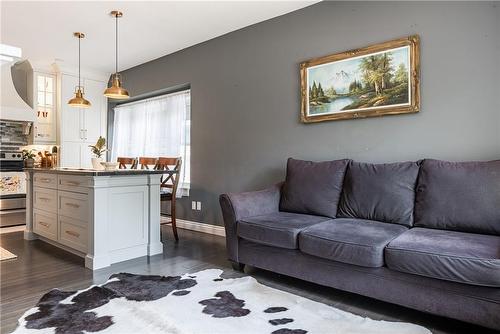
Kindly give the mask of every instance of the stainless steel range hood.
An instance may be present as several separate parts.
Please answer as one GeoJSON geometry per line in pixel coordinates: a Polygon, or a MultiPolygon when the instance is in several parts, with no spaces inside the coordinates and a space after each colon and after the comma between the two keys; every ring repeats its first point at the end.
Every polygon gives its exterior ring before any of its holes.
{"type": "Polygon", "coordinates": [[[32,76],[33,70],[28,60],[19,61],[20,55],[20,49],[3,44],[0,44],[0,52],[1,74],[0,89],[1,93],[0,100],[0,119],[9,120],[34,122],[36,118],[35,112],[30,103],[32,104],[32,84],[33,80],[32,76]]]}

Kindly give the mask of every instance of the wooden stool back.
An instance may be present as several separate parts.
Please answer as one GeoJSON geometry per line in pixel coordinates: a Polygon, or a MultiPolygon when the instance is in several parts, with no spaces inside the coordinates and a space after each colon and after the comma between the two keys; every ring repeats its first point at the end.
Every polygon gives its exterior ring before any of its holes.
{"type": "Polygon", "coordinates": [[[153,169],[155,168],[157,162],[157,158],[147,157],[139,157],[139,164],[141,169],[150,169],[150,166],[152,170],[153,169]]]}
{"type": "Polygon", "coordinates": [[[165,188],[172,189],[172,194],[175,194],[178,186],[179,180],[180,171],[182,163],[181,157],[159,157],[156,164],[155,169],[158,170],[172,171],[174,173],[169,173],[162,175],[160,188],[165,188]]]}
{"type": "Polygon", "coordinates": [[[119,164],[119,169],[128,169],[127,165],[130,165],[130,169],[136,169],[137,167],[137,159],[135,158],[123,157],[119,157],[118,156],[117,161],[119,164]]]}
{"type": "Polygon", "coordinates": [[[164,174],[163,174],[161,178],[160,190],[169,188],[170,192],[161,192],[160,201],[170,201],[171,221],[167,223],[172,224],[172,228],[175,239],[179,240],[176,227],[176,194],[180,178],[180,173],[181,169],[182,161],[180,157],[159,157],[155,166],[155,170],[161,170],[169,172],[164,174]]]}

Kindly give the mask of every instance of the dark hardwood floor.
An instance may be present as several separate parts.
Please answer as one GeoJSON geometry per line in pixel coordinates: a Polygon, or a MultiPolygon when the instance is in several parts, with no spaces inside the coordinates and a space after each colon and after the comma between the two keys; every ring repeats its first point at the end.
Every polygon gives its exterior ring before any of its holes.
{"type": "MultiPolygon", "coordinates": [[[[17,327],[17,319],[28,309],[34,306],[43,294],[54,288],[65,290],[83,289],[91,285],[105,282],[112,273],[125,272],[143,274],[176,275],[211,268],[221,268],[229,278],[243,275],[232,270],[226,260],[224,238],[185,230],[179,230],[180,241],[175,243],[170,226],[162,226],[162,235],[164,243],[164,253],[149,259],[142,258],[120,263],[104,269],[93,272],[83,267],[83,259],[38,240],[29,242],[24,240],[22,232],[16,232],[0,235],[0,245],[18,256],[15,260],[2,261],[0,265],[1,296],[1,333],[9,333],[17,327]]],[[[275,288],[283,290],[357,314],[379,320],[412,322],[428,328],[435,334],[454,333],[458,334],[483,333],[494,333],[493,331],[448,319],[437,317],[357,295],[317,285],[255,268],[246,268],[246,273],[254,277],[262,283],[275,288]]]]}

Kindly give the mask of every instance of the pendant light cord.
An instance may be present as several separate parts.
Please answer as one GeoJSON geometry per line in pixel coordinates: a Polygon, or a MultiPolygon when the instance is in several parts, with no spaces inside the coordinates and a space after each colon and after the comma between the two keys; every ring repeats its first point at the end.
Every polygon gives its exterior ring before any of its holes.
{"type": "Polygon", "coordinates": [[[78,80],[79,89],[81,89],[81,36],[78,36],[78,48],[79,52],[78,63],[79,72],[78,70],[78,76],[79,82],[78,80]]]}
{"type": "Polygon", "coordinates": [[[115,75],[117,74],[118,70],[118,14],[116,14],[115,17],[115,75]]]}

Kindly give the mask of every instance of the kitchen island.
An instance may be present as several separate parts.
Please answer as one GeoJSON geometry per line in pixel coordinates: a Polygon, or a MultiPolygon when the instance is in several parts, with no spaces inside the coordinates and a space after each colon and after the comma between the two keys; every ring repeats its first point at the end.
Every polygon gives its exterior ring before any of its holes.
{"type": "Polygon", "coordinates": [[[166,171],[144,170],[123,170],[101,171],[86,169],[55,168],[51,169],[34,168],[27,170],[26,227],[24,238],[28,240],[40,239],[85,258],[85,267],[94,270],[109,266],[114,263],[144,256],[151,256],[163,253],[163,246],[160,239],[160,177],[166,171]]]}

